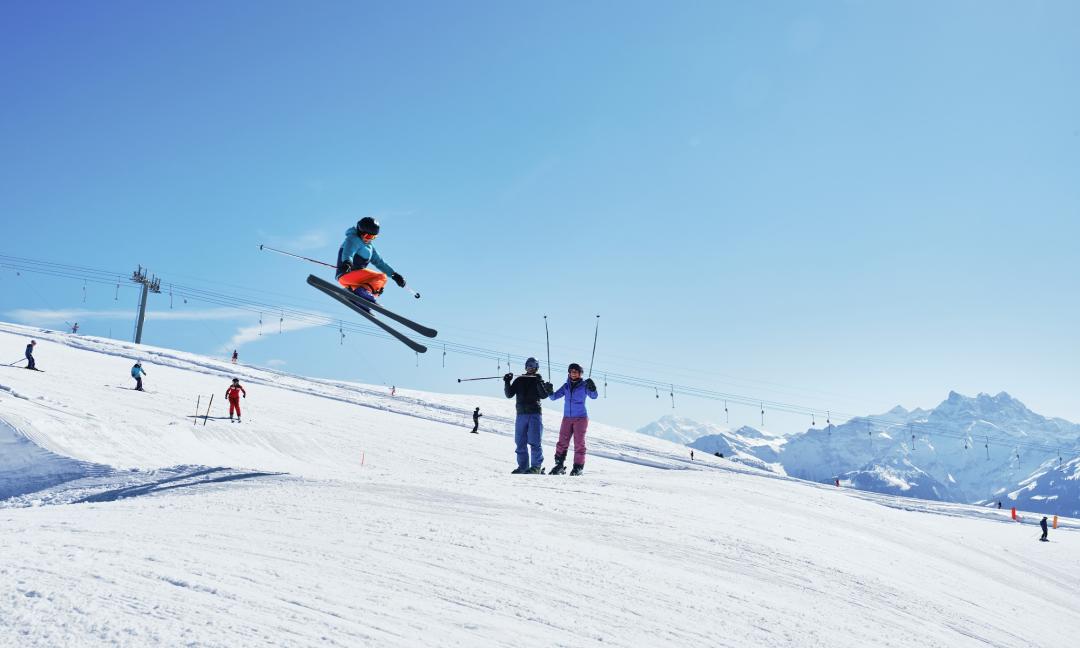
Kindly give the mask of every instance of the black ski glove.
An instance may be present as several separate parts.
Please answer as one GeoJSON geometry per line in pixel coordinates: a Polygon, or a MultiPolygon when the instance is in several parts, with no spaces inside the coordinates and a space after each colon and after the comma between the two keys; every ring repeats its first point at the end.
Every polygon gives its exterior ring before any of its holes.
{"type": "Polygon", "coordinates": [[[586,386],[588,391],[596,392],[597,390],[596,386],[594,382],[591,378],[586,378],[586,386]]]}
{"type": "Polygon", "coordinates": [[[503,376],[504,381],[508,383],[512,380],[513,376],[513,374],[512,373],[508,373],[503,376]]]}
{"type": "Polygon", "coordinates": [[[399,287],[404,288],[406,284],[406,280],[403,276],[396,272],[391,275],[391,278],[399,287]]]}
{"type": "Polygon", "coordinates": [[[550,382],[545,382],[544,384],[544,388],[546,392],[546,395],[549,396],[554,393],[554,388],[552,383],[550,382]]]}

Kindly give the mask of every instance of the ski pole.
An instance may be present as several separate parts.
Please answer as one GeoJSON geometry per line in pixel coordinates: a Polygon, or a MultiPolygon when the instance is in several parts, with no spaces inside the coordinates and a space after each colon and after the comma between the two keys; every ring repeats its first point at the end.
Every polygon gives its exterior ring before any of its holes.
{"type": "Polygon", "coordinates": [[[462,378],[457,379],[458,382],[477,381],[485,380],[500,379],[504,376],[492,376],[490,377],[469,378],[461,379],[462,378]]]}
{"type": "Polygon", "coordinates": [[[544,317],[545,331],[547,351],[547,361],[548,377],[550,381],[552,377],[551,370],[550,345],[550,337],[549,332],[547,315],[545,313],[544,317]]]}
{"type": "Polygon", "coordinates": [[[212,394],[210,398],[210,399],[206,413],[204,417],[204,426],[206,426],[206,424],[210,410],[212,406],[212,403],[214,395],[212,394]]]}
{"type": "Polygon", "coordinates": [[[421,297],[420,293],[414,290],[407,285],[403,287],[408,291],[408,292],[412,294],[414,298],[419,299],[421,297]]]}
{"type": "Polygon", "coordinates": [[[260,244],[259,249],[272,251],[284,255],[300,259],[321,265],[332,268],[336,268],[336,266],[328,263],[307,257],[276,249],[272,247],[260,244]]]}
{"type": "Polygon", "coordinates": [[[201,395],[197,395],[197,403],[195,413],[195,415],[193,419],[193,425],[197,425],[197,422],[199,407],[201,400],[201,395]]]}
{"type": "Polygon", "coordinates": [[[7,364],[6,366],[12,366],[26,360],[26,358],[24,357],[12,362],[7,364]]]}
{"type": "Polygon", "coordinates": [[[598,335],[598,331],[599,319],[600,315],[598,314],[596,317],[596,328],[594,334],[594,341],[592,350],[592,354],[590,360],[588,377],[591,378],[591,372],[595,356],[596,347],[598,335]]]}

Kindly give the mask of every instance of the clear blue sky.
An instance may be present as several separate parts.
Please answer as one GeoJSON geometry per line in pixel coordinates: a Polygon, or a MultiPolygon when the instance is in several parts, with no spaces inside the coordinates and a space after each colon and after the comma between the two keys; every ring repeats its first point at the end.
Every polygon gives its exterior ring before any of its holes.
{"type": "MultiPolygon", "coordinates": [[[[425,295],[418,303],[391,286],[382,303],[439,328],[445,339],[543,358],[543,314],[550,316],[555,358],[587,363],[596,313],[602,314],[597,369],[854,413],[937,404],[951,388],[964,393],[1008,391],[1042,413],[1080,420],[1076,241],[1080,232],[1080,6],[1073,2],[852,2],[380,2],[4,3],[0,17],[0,210],[4,225],[0,253],[126,272],[141,263],[168,281],[240,295],[261,288],[263,299],[349,317],[304,284],[309,265],[257,251],[261,242],[332,260],[345,229],[365,214],[383,221],[378,250],[425,295]]],[[[505,371],[505,364],[431,353],[419,360],[397,343],[313,328],[276,334],[277,317],[266,315],[266,334],[240,346],[241,359],[301,373],[442,391],[462,390],[454,378],[505,371]]],[[[61,327],[64,319],[16,311],[86,309],[79,322],[86,334],[131,336],[136,291],[91,286],[84,304],[81,283],[0,269],[0,318],[61,327]]],[[[218,305],[176,304],[194,319],[148,321],[144,342],[215,355],[258,316],[210,311],[218,305]]],[[[635,428],[671,410],[670,400],[622,385],[592,407],[593,418],[635,428]]],[[[675,413],[722,422],[722,405],[680,397],[675,413]]],[[[777,417],[768,426],[784,433],[808,426],[801,418],[777,417]]],[[[755,408],[732,408],[732,424],[760,424],[755,408]]],[[[497,383],[472,383],[467,389],[497,394],[497,383]]],[[[169,310],[167,294],[151,300],[151,310],[169,310]]]]}

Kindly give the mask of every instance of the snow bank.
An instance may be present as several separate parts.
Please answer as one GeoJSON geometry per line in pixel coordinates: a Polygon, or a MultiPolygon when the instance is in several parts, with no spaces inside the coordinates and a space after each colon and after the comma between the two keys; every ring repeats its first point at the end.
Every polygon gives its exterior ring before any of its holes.
{"type": "MultiPolygon", "coordinates": [[[[1037,543],[1038,527],[1008,521],[1008,512],[878,495],[801,482],[706,455],[691,463],[684,447],[601,424],[604,400],[594,402],[585,477],[513,476],[512,402],[500,397],[448,396],[338,381],[311,379],[172,351],[0,325],[0,348],[20,349],[29,334],[39,340],[40,373],[14,369],[0,371],[3,453],[0,474],[12,484],[23,483],[14,471],[53,476],[0,507],[0,646],[222,646],[983,646],[1068,645],[1080,628],[1075,602],[1080,566],[1075,557],[1076,521],[1064,519],[1048,543],[1037,543]],[[248,387],[243,424],[222,420],[220,397],[234,374],[248,387]],[[148,394],[128,390],[127,370],[136,358],[144,361],[148,394]],[[209,419],[194,420],[196,397],[216,395],[209,419]],[[468,413],[478,404],[485,414],[482,434],[472,436],[468,413]]],[[[559,415],[547,413],[547,442],[559,415]]]]}

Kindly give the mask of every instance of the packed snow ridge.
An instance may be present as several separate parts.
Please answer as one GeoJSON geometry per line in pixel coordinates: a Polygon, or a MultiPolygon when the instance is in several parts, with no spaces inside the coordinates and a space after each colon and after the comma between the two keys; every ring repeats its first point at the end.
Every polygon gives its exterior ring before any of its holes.
{"type": "MultiPolygon", "coordinates": [[[[594,401],[584,476],[513,475],[512,402],[502,398],[435,394],[334,380],[314,379],[168,350],[0,324],[0,347],[17,351],[36,338],[39,372],[0,368],[0,483],[7,496],[0,505],[0,645],[23,646],[944,646],[1067,646],[1080,629],[1075,602],[1080,570],[1074,545],[1080,523],[1064,518],[1047,543],[1037,542],[1039,517],[1024,513],[1022,524],[1010,520],[1007,511],[875,494],[805,482],[706,453],[692,462],[684,446],[604,425],[604,400],[594,401]],[[220,398],[234,375],[247,387],[242,424],[228,422],[220,398]],[[134,392],[127,372],[136,359],[147,369],[146,393],[134,392]],[[473,435],[467,415],[478,405],[485,414],[481,434],[473,435]]],[[[560,416],[555,408],[544,415],[549,443],[560,416]]]]}

